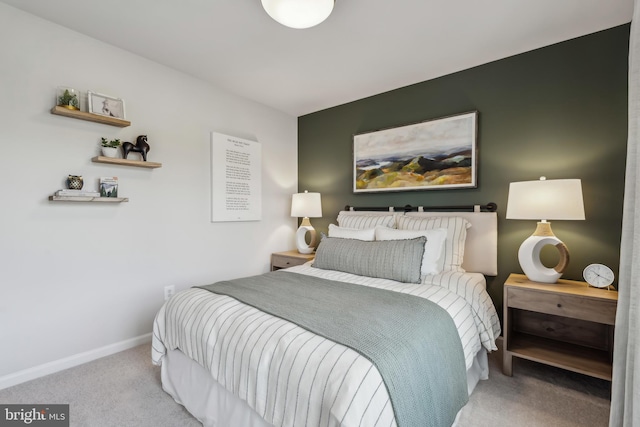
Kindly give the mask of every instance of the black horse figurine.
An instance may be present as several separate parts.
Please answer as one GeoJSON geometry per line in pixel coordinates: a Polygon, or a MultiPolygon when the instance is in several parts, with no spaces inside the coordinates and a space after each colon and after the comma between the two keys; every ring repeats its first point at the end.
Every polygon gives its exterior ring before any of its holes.
{"type": "Polygon", "coordinates": [[[122,143],[123,157],[126,160],[128,155],[131,151],[140,153],[143,159],[143,161],[147,161],[147,154],[150,150],[150,146],[147,142],[147,135],[141,135],[137,137],[135,145],[130,142],[126,142],[122,143]]]}

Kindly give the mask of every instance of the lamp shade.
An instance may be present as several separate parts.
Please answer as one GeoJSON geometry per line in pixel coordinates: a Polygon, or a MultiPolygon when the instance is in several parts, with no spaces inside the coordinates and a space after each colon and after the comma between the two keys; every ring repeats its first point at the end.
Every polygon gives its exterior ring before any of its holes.
{"type": "Polygon", "coordinates": [[[508,219],[539,220],[584,220],[585,216],[581,183],[581,179],[567,179],[547,180],[542,176],[540,180],[516,182],[510,183],[508,198],[506,217],[508,219]]]}
{"type": "Polygon", "coordinates": [[[262,0],[262,6],[272,19],[283,25],[291,28],[300,29],[309,28],[319,24],[329,17],[334,7],[334,0],[262,0]]]}
{"type": "Polygon", "coordinates": [[[292,196],[291,215],[293,217],[302,217],[313,218],[322,217],[321,197],[320,193],[310,193],[306,191],[303,193],[297,193],[292,196]]]}

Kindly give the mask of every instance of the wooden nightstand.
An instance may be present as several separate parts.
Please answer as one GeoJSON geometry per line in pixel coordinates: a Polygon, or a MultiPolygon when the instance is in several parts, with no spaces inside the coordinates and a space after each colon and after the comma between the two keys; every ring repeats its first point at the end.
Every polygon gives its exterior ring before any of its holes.
{"type": "Polygon", "coordinates": [[[590,287],[585,282],[560,279],[557,284],[546,284],[529,281],[523,274],[510,274],[504,285],[504,329],[503,374],[512,376],[512,357],[518,357],[577,372],[610,381],[612,374],[612,358],[614,329],[618,292],[590,287]]]}
{"type": "Polygon", "coordinates": [[[308,254],[300,254],[297,250],[288,251],[275,253],[271,254],[271,272],[282,268],[286,268],[294,266],[301,265],[309,261],[314,259],[315,255],[314,253],[308,254]]]}

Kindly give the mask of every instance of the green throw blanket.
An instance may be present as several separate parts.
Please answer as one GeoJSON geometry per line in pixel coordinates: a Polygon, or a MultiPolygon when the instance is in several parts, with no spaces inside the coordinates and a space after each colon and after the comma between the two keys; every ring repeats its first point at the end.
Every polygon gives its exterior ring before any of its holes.
{"type": "Polygon", "coordinates": [[[200,287],[218,294],[227,295],[275,316],[286,319],[310,331],[351,348],[370,360],[377,368],[385,382],[399,427],[451,427],[457,413],[468,401],[465,362],[461,343],[454,322],[445,310],[427,299],[371,287],[323,279],[289,272],[276,271],[261,275],[222,282],[200,287]]]}

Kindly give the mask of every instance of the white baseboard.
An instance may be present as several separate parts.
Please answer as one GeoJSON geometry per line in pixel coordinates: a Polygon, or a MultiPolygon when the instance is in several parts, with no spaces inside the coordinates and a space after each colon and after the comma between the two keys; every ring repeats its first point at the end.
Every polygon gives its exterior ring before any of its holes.
{"type": "Polygon", "coordinates": [[[143,335],[99,348],[67,357],[7,375],[0,377],[0,390],[22,383],[73,367],[104,357],[147,343],[151,341],[152,334],[148,333],[143,335]]]}

